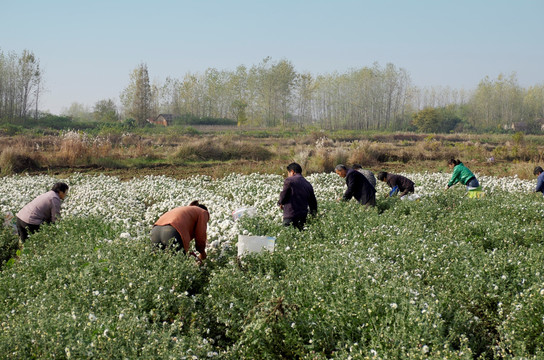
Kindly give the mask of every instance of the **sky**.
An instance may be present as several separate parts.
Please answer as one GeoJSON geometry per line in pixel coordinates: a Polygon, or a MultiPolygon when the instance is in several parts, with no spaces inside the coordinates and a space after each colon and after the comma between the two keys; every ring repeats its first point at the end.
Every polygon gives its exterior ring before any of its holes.
{"type": "Polygon", "coordinates": [[[272,61],[289,60],[297,71],[319,75],[370,67],[376,62],[382,67],[390,63],[409,72],[413,85],[420,87],[449,87],[455,89],[474,90],[486,76],[495,80],[500,74],[509,75],[515,72],[519,85],[526,88],[544,84],[544,0],[268,0],[155,0],[151,1],[131,0],[0,0],[0,51],[5,54],[31,50],[39,61],[43,74],[45,90],[40,99],[39,110],[59,114],[75,102],[92,108],[97,101],[111,98],[119,105],[119,95],[128,86],[130,73],[142,63],[147,65],[151,81],[162,83],[168,77],[180,79],[187,73],[202,73],[209,68],[232,71],[241,64],[250,67],[269,57],[272,61]]]}

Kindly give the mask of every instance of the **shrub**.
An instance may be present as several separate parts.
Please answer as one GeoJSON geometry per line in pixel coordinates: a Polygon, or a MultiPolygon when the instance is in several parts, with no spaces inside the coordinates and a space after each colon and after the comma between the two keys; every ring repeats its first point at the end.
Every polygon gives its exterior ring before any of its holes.
{"type": "Polygon", "coordinates": [[[3,227],[0,230],[0,271],[7,262],[14,258],[19,247],[19,239],[17,235],[13,233],[12,229],[7,228],[3,227]]]}
{"type": "Polygon", "coordinates": [[[36,170],[40,168],[38,161],[37,156],[24,152],[19,149],[11,148],[5,148],[0,155],[0,166],[2,175],[6,175],[16,173],[20,173],[24,171],[32,171],[36,170]]]}
{"type": "Polygon", "coordinates": [[[22,126],[16,125],[9,123],[3,123],[1,124],[0,125],[0,134],[4,135],[11,136],[15,135],[19,133],[23,130],[22,126]]]}
{"type": "Polygon", "coordinates": [[[227,139],[206,139],[180,146],[174,156],[176,160],[199,161],[224,161],[237,159],[265,161],[271,158],[272,154],[269,150],[260,145],[251,143],[247,143],[240,141],[234,141],[227,139]]]}

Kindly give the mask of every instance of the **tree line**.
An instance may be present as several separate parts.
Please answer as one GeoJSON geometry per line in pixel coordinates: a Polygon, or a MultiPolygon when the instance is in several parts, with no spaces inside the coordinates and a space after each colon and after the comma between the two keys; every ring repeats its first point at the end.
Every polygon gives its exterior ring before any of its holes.
{"type": "Polygon", "coordinates": [[[126,114],[141,123],[154,114],[167,113],[179,116],[186,114],[198,117],[235,119],[239,125],[264,126],[314,126],[330,130],[345,129],[368,130],[412,130],[428,132],[476,131],[494,131],[519,128],[529,132],[540,132],[544,121],[544,84],[536,85],[525,89],[520,86],[514,73],[508,76],[501,74],[496,79],[484,78],[473,91],[451,89],[447,87],[419,88],[413,85],[408,71],[389,63],[384,66],[375,63],[371,66],[340,73],[336,72],[316,76],[309,73],[298,73],[291,62],[285,60],[273,61],[266,57],[262,62],[249,68],[242,65],[232,71],[209,68],[203,74],[188,73],[181,79],[167,78],[163,84],[150,84],[147,64],[141,64],[133,71],[129,85],[121,95],[122,104],[126,114]]]}
{"type": "MultiPolygon", "coordinates": [[[[99,101],[90,109],[75,102],[62,114],[79,119],[110,122],[131,118],[141,127],[160,113],[181,117],[234,120],[241,126],[269,127],[284,126],[311,126],[331,130],[345,129],[368,130],[409,130],[429,132],[476,131],[495,131],[501,129],[515,129],[518,124],[525,124],[525,130],[539,132],[544,121],[544,84],[521,88],[514,73],[508,76],[501,74],[496,79],[484,78],[473,91],[459,90],[446,87],[418,88],[412,83],[409,72],[390,63],[383,66],[377,63],[341,73],[337,72],[315,75],[308,72],[298,73],[291,62],[284,59],[275,61],[268,57],[258,64],[248,67],[242,64],[233,70],[206,69],[203,73],[187,73],[180,79],[168,77],[162,82],[151,83],[146,63],[139,64],[130,74],[127,87],[120,94],[120,107],[113,98],[99,101]]],[[[25,50],[21,55],[0,53],[0,119],[25,118],[38,115],[38,104],[42,79],[39,62],[32,52],[25,50]]]]}
{"type": "Polygon", "coordinates": [[[309,73],[297,73],[292,63],[286,60],[274,61],[266,57],[262,62],[249,68],[242,65],[231,71],[209,68],[203,74],[187,73],[183,79],[167,78],[163,84],[150,84],[147,64],[141,64],[131,73],[130,82],[121,95],[121,102],[127,115],[136,119],[138,123],[143,123],[147,117],[159,113],[167,113],[179,116],[186,114],[201,117],[235,119],[239,125],[264,126],[317,126],[327,129],[389,129],[405,126],[410,117],[406,111],[409,100],[410,78],[406,70],[397,68],[391,63],[382,68],[376,63],[371,67],[353,70],[343,74],[338,73],[315,76],[309,73]]]}
{"type": "Polygon", "coordinates": [[[5,119],[9,120],[18,119],[24,119],[30,116],[37,116],[38,112],[38,101],[41,90],[40,86],[42,81],[42,73],[39,65],[39,61],[31,51],[25,50],[19,55],[14,53],[5,54],[0,50],[0,119],[5,119]]]}

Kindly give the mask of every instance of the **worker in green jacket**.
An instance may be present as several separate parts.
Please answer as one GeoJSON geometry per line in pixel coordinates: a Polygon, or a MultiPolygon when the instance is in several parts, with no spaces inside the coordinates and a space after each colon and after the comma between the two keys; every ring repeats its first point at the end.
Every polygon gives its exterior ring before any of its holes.
{"type": "Polygon", "coordinates": [[[446,190],[452,186],[459,182],[466,186],[468,190],[474,189],[479,187],[479,183],[474,175],[460,160],[456,160],[452,158],[448,162],[448,167],[453,170],[452,176],[445,189],[446,190]]]}

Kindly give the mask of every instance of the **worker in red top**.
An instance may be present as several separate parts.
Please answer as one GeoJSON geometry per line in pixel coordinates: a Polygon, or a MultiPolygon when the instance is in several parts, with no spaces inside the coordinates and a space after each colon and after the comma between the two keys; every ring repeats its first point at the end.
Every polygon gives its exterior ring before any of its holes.
{"type": "Polygon", "coordinates": [[[209,220],[209,213],[207,207],[197,202],[199,201],[194,201],[188,206],[178,207],[171,210],[162,215],[155,223],[151,233],[151,237],[152,243],[162,248],[172,245],[177,250],[183,248],[184,253],[189,253],[190,247],[190,242],[194,237],[195,241],[195,247],[199,254],[197,258],[201,261],[206,258],[207,228],[207,224],[209,220]]]}

